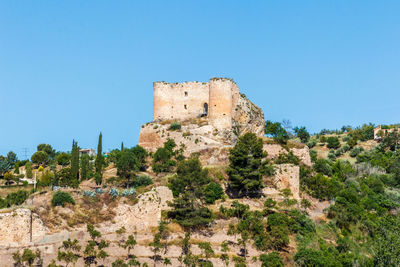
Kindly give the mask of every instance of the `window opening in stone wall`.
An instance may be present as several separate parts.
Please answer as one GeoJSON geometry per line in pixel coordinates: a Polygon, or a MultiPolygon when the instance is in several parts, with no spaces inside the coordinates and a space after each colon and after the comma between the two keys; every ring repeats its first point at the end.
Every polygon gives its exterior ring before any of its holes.
{"type": "Polygon", "coordinates": [[[206,103],[204,103],[203,108],[203,112],[202,117],[207,116],[208,116],[208,104],[206,103]]]}
{"type": "Polygon", "coordinates": [[[185,92],[185,96],[188,96],[188,92],[186,90],[185,92]]]}
{"type": "Polygon", "coordinates": [[[184,108],[185,109],[187,109],[187,105],[185,103],[184,108]]]}

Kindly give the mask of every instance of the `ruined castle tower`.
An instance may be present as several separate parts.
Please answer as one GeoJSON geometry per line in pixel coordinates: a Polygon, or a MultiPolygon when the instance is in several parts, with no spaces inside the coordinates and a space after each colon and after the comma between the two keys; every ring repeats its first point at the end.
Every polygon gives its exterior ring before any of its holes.
{"type": "Polygon", "coordinates": [[[198,117],[208,117],[211,124],[217,129],[232,129],[232,119],[239,97],[239,91],[237,86],[233,80],[224,78],[212,78],[208,83],[194,82],[175,83],[157,82],[153,84],[154,93],[153,108],[153,121],[174,120],[185,120],[198,117]]]}

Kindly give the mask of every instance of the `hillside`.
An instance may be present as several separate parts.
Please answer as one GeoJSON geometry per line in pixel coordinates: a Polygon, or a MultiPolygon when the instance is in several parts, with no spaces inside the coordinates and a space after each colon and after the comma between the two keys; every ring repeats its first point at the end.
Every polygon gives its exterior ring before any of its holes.
{"type": "Polygon", "coordinates": [[[151,124],[145,127],[162,132],[167,138],[153,150],[147,151],[141,147],[115,149],[105,156],[80,156],[75,142],[71,154],[56,153],[50,158],[53,151],[49,145],[37,146],[45,150],[49,158],[38,164],[33,156],[33,171],[37,177],[37,189],[32,191],[30,163],[14,163],[14,169],[4,174],[3,182],[21,179],[27,182],[11,185],[3,185],[1,189],[0,244],[1,266],[24,266],[34,262],[38,266],[65,266],[69,265],[116,266],[134,265],[209,266],[347,266],[357,264],[364,266],[379,266],[386,262],[390,267],[400,259],[397,209],[400,202],[398,167],[400,163],[396,145],[399,138],[396,133],[387,135],[379,142],[369,139],[370,129],[325,133],[308,136],[307,140],[300,134],[292,137],[283,131],[279,123],[272,128],[267,125],[270,137],[260,138],[250,133],[242,134],[237,140],[223,143],[194,142],[197,138],[224,139],[218,133],[199,131],[193,123],[208,124],[206,119],[188,124],[173,122],[155,125],[151,124]],[[78,180],[71,174],[78,165],[78,180]],[[101,173],[97,170],[102,161],[101,173]]]}

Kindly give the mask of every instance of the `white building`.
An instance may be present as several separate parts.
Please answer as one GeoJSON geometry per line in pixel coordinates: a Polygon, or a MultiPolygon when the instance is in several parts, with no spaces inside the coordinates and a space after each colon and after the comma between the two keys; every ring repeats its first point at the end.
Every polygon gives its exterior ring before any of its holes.
{"type": "Polygon", "coordinates": [[[79,152],[81,157],[84,154],[86,154],[90,156],[91,157],[97,156],[96,155],[96,151],[93,149],[80,149],[79,152]]]}

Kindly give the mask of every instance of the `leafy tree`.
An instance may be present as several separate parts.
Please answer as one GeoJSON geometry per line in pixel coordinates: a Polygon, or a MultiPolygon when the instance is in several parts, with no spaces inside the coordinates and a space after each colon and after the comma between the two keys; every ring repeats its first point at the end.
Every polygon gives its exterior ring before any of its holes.
{"type": "Polygon", "coordinates": [[[313,167],[315,171],[319,172],[328,176],[331,176],[332,174],[332,168],[328,160],[324,159],[317,159],[313,167]]]}
{"type": "Polygon", "coordinates": [[[11,169],[11,165],[5,158],[1,158],[0,156],[0,174],[4,174],[5,173],[11,169]]]}
{"type": "Polygon", "coordinates": [[[101,237],[101,233],[95,229],[93,224],[89,224],[88,222],[87,226],[87,230],[92,240],[94,241],[97,239],[95,238],[99,238],[101,237]]]}
{"type": "Polygon", "coordinates": [[[273,122],[268,120],[265,124],[265,134],[273,137],[273,139],[282,144],[286,144],[286,143],[289,139],[289,135],[287,131],[285,129],[280,122],[273,122]]]}
{"type": "Polygon", "coordinates": [[[79,253],[81,249],[81,245],[80,247],[79,242],[77,239],[72,240],[68,238],[68,240],[64,241],[63,242],[62,246],[60,246],[58,250],[58,254],[57,258],[59,262],[60,261],[65,262],[67,267],[70,263],[76,263],[80,256],[79,253]]]}
{"type": "Polygon", "coordinates": [[[200,242],[199,244],[199,248],[203,251],[204,255],[207,260],[211,257],[214,256],[214,251],[211,246],[210,242],[200,242]]]}
{"type": "Polygon", "coordinates": [[[221,246],[221,250],[222,254],[220,255],[220,259],[224,262],[225,266],[228,266],[229,264],[229,257],[227,253],[228,251],[229,253],[229,248],[228,243],[226,240],[222,242],[221,246]]]}
{"type": "Polygon", "coordinates": [[[52,205],[55,206],[60,206],[64,207],[65,205],[65,203],[69,203],[73,205],[76,203],[70,193],[62,191],[57,191],[53,194],[52,201],[52,205]]]}
{"type": "Polygon", "coordinates": [[[49,157],[47,153],[43,151],[37,151],[32,155],[31,160],[34,163],[40,165],[44,165],[48,163],[48,159],[49,157]]]}
{"type": "Polygon", "coordinates": [[[300,127],[296,127],[294,128],[294,132],[295,132],[297,137],[300,138],[301,142],[303,143],[307,143],[309,141],[310,137],[310,135],[304,126],[300,127]]]}
{"type": "Polygon", "coordinates": [[[139,160],[136,156],[131,150],[127,149],[126,149],[120,153],[120,156],[117,162],[117,169],[118,175],[127,179],[128,183],[136,174],[140,169],[141,165],[139,160]]]}
{"type": "Polygon", "coordinates": [[[327,147],[331,149],[336,149],[340,147],[340,142],[338,138],[339,137],[332,136],[327,138],[327,147]]]}
{"type": "Polygon", "coordinates": [[[265,159],[267,155],[263,151],[263,143],[261,138],[257,138],[255,134],[251,133],[247,133],[241,136],[235,146],[231,149],[229,159],[230,163],[227,172],[229,176],[229,189],[235,194],[239,196],[249,195],[252,196],[256,196],[260,194],[260,190],[264,187],[262,180],[264,175],[273,175],[273,167],[269,165],[267,160],[265,159]]]}
{"type": "Polygon", "coordinates": [[[399,145],[400,141],[400,135],[398,131],[393,131],[384,136],[382,140],[382,145],[385,149],[389,149],[392,151],[396,151],[399,145]]]}
{"type": "Polygon", "coordinates": [[[204,192],[205,201],[207,204],[211,204],[215,203],[216,200],[221,199],[224,193],[223,189],[220,184],[219,184],[215,182],[211,182],[205,187],[204,192]]]}
{"type": "Polygon", "coordinates": [[[112,264],[112,267],[128,267],[128,263],[127,265],[123,260],[119,259],[115,260],[112,264]]]}
{"type": "Polygon", "coordinates": [[[375,234],[374,245],[374,266],[400,266],[400,221],[398,217],[390,216],[385,216],[379,220],[375,234]]]}
{"type": "Polygon", "coordinates": [[[10,166],[14,166],[17,162],[18,161],[17,156],[13,151],[9,151],[7,155],[7,161],[12,165],[10,166]]]}
{"type": "Polygon", "coordinates": [[[6,172],[4,175],[4,179],[6,180],[6,184],[11,184],[11,181],[14,180],[14,175],[10,172],[6,172]]]}
{"type": "Polygon", "coordinates": [[[91,224],[87,224],[87,230],[91,238],[88,242],[85,248],[84,252],[85,258],[84,257],[85,265],[89,266],[92,264],[97,264],[97,259],[100,259],[104,261],[104,259],[109,255],[103,250],[109,246],[109,242],[106,241],[102,239],[103,240],[98,240],[96,239],[101,238],[101,233],[95,229],[93,225],[91,224]]]}
{"type": "Polygon", "coordinates": [[[58,154],[56,158],[57,164],[64,166],[66,166],[70,163],[71,155],[67,153],[63,152],[62,152],[58,154]]]}
{"type": "Polygon", "coordinates": [[[146,186],[152,184],[153,184],[153,181],[149,176],[145,175],[139,175],[141,176],[136,176],[134,177],[132,182],[132,186],[136,188],[142,186],[146,186]]]}
{"type": "Polygon", "coordinates": [[[172,167],[176,165],[176,161],[172,159],[176,154],[177,153],[173,150],[176,146],[176,144],[173,139],[169,139],[164,143],[164,147],[160,148],[157,149],[153,156],[153,170],[157,173],[163,172],[167,172],[171,171],[172,167]]]}
{"type": "Polygon", "coordinates": [[[201,164],[198,158],[189,158],[191,159],[181,161],[178,166],[176,177],[169,179],[169,186],[173,192],[175,198],[171,204],[172,210],[168,211],[168,217],[174,219],[183,226],[189,228],[197,228],[206,225],[212,221],[212,214],[210,210],[203,206],[204,196],[204,189],[211,181],[208,175],[208,171],[202,168],[201,164]]]}
{"type": "Polygon", "coordinates": [[[29,249],[24,249],[22,255],[21,255],[19,251],[13,254],[14,264],[14,266],[18,266],[16,267],[23,266],[33,266],[34,262],[36,266],[42,266],[43,262],[42,258],[41,257],[41,252],[37,248],[36,253],[29,249]]]}
{"type": "Polygon", "coordinates": [[[37,147],[37,151],[42,151],[46,153],[50,158],[50,159],[54,159],[56,155],[56,153],[54,149],[53,149],[51,145],[47,144],[39,144],[37,147]]]}
{"type": "Polygon", "coordinates": [[[129,235],[128,238],[122,246],[123,248],[128,249],[128,257],[130,254],[130,250],[134,248],[134,247],[137,243],[134,237],[132,236],[134,235],[129,235]]]}
{"type": "Polygon", "coordinates": [[[14,173],[16,174],[20,174],[19,163],[16,163],[14,167],[14,173]]]}

